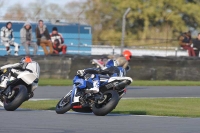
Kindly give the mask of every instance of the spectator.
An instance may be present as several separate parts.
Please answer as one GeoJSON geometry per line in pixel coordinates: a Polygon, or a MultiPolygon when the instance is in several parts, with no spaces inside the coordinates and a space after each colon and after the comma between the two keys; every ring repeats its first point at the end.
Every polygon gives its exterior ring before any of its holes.
{"type": "Polygon", "coordinates": [[[45,55],[52,54],[53,52],[53,48],[49,33],[48,29],[47,29],[46,25],[43,24],[43,20],[39,20],[38,25],[36,28],[36,32],[37,44],[41,46],[43,48],[45,55]],[[49,47],[49,51],[50,50],[48,53],[47,47],[49,47]]]}
{"type": "Polygon", "coordinates": [[[194,50],[191,46],[192,42],[191,38],[191,34],[192,33],[188,32],[179,37],[179,44],[183,49],[188,50],[189,57],[190,56],[195,56],[195,54],[194,50]]]}
{"type": "Polygon", "coordinates": [[[14,46],[15,48],[15,54],[13,55],[18,56],[19,47],[19,43],[18,45],[15,41],[14,43],[14,38],[13,33],[12,24],[11,22],[7,22],[5,27],[2,27],[1,30],[1,40],[4,45],[5,45],[7,53],[9,56],[11,53],[10,46],[14,46]]]}
{"type": "Polygon", "coordinates": [[[27,21],[21,29],[20,32],[21,44],[23,45],[25,49],[26,55],[29,55],[30,54],[29,49],[29,47],[33,47],[34,51],[33,54],[36,55],[37,53],[38,48],[37,44],[32,41],[33,37],[32,36],[32,28],[30,23],[28,22],[27,21]]]}
{"type": "Polygon", "coordinates": [[[200,45],[200,34],[199,32],[197,38],[192,41],[193,43],[193,47],[195,48],[194,52],[195,50],[195,54],[198,58],[199,57],[200,45]]]}
{"type": "Polygon", "coordinates": [[[55,27],[53,27],[52,32],[50,36],[51,36],[51,40],[53,43],[54,52],[52,53],[58,54],[62,51],[63,54],[67,54],[66,53],[67,46],[63,44],[64,42],[64,40],[61,34],[59,33],[58,32],[57,28],[55,27]]]}
{"type": "Polygon", "coordinates": [[[66,54],[66,45],[60,44],[60,41],[57,39],[56,39],[53,44],[54,52],[52,53],[57,54],[58,54],[62,51],[63,54],[66,54]]]}

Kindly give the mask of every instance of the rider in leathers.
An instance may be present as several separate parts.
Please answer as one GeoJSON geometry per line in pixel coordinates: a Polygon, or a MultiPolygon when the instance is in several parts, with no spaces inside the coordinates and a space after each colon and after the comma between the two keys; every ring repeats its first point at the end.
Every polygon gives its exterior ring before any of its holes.
{"type": "Polygon", "coordinates": [[[77,73],[77,75],[81,76],[85,76],[87,74],[91,74],[93,75],[89,78],[91,78],[93,82],[93,87],[88,90],[94,93],[98,93],[99,92],[100,82],[99,74],[111,76],[119,76],[119,70],[115,65],[114,67],[114,62],[115,61],[111,60],[106,64],[106,68],[103,70],[100,68],[90,68],[82,70],[78,70],[77,73]]]}

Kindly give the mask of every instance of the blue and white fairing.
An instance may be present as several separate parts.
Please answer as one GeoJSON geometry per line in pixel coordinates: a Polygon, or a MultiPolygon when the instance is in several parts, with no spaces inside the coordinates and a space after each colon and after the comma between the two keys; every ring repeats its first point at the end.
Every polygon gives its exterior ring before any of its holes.
{"type": "Polygon", "coordinates": [[[79,100],[79,95],[77,98],[75,95],[77,91],[77,89],[85,89],[86,87],[86,81],[78,76],[75,76],[73,80],[73,87],[71,97],[71,104],[75,102],[78,102],[79,100]]]}
{"type": "Polygon", "coordinates": [[[120,71],[119,76],[120,77],[126,76],[126,70],[122,67],[118,67],[119,71],[120,71]]]}
{"type": "Polygon", "coordinates": [[[78,77],[80,76],[75,76],[73,80],[73,84],[75,84],[77,88],[82,89],[86,88],[86,81],[82,78],[78,77]]]}

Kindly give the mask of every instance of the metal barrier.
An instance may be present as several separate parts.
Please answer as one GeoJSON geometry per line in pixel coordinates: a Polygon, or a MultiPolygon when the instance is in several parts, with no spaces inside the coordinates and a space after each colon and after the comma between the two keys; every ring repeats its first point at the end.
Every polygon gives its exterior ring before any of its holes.
{"type": "MultiPolygon", "coordinates": [[[[95,45],[91,46],[87,45],[78,45],[66,44],[67,46],[67,53],[69,54],[88,55],[103,55],[107,54],[114,55],[118,54],[119,56],[121,53],[121,49],[120,47],[112,46],[105,46],[95,45]]],[[[169,56],[188,56],[188,55],[187,51],[176,47],[171,47],[166,50],[166,48],[164,47],[146,47],[142,46],[144,47],[131,47],[123,48],[129,50],[132,52],[133,56],[160,56],[164,57],[169,56]]],[[[7,55],[5,47],[2,45],[0,45],[0,55],[7,55]]],[[[19,54],[21,55],[25,55],[25,51],[23,46],[21,44],[20,47],[19,54]]],[[[43,49],[39,46],[37,55],[44,55],[43,49]]],[[[14,47],[11,47],[11,50],[14,51],[14,47]]],[[[31,47],[30,49],[31,53],[33,50],[31,47]]]]}

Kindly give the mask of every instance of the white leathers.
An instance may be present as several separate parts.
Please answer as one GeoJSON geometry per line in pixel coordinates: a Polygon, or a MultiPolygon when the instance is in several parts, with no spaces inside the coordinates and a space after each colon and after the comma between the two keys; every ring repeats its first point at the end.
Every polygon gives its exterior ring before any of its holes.
{"type": "Polygon", "coordinates": [[[20,65],[20,63],[14,63],[16,64],[11,64],[5,65],[0,68],[2,71],[4,69],[16,67],[20,65]]]}
{"type": "Polygon", "coordinates": [[[6,27],[2,27],[1,30],[0,35],[1,33],[1,41],[3,45],[4,43],[4,45],[7,49],[7,54],[10,55],[11,53],[11,51],[9,47],[12,46],[14,46],[15,47],[14,52],[15,50],[15,54],[13,55],[18,56],[19,46],[19,44],[15,42],[14,41],[13,29],[9,29],[6,27]]]}

